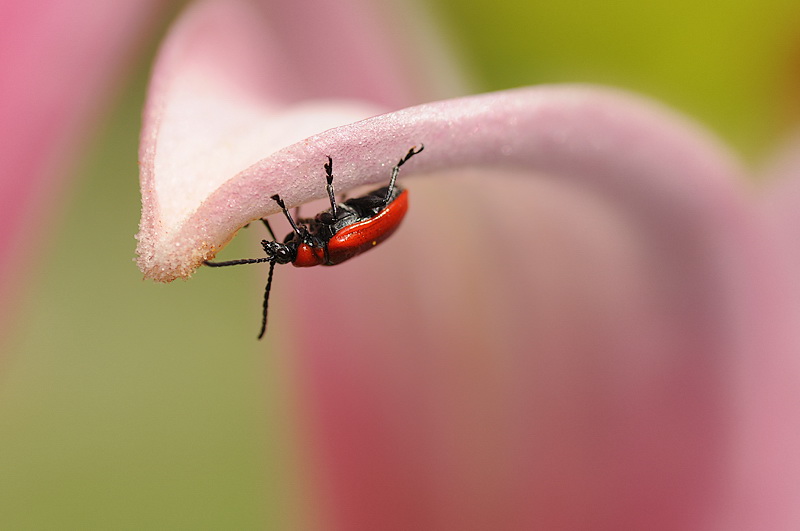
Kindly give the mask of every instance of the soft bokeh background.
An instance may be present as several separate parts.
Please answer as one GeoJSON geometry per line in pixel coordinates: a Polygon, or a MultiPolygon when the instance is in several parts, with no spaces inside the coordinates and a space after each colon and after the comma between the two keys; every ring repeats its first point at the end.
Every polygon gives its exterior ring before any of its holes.
{"type": "MultiPolygon", "coordinates": [[[[140,207],[136,158],[139,120],[149,65],[157,45],[155,39],[131,67],[111,110],[93,132],[89,149],[70,173],[70,183],[56,210],[44,213],[51,229],[32,245],[40,253],[18,282],[27,284],[12,335],[5,343],[0,381],[0,527],[7,529],[108,529],[303,528],[309,507],[304,506],[307,474],[294,443],[296,399],[291,388],[292,358],[281,348],[279,332],[262,344],[255,341],[263,273],[247,268],[200,272],[189,282],[159,285],[143,281],[132,261],[140,207]]],[[[494,2],[427,0],[479,91],[542,83],[581,81],[610,83],[648,94],[700,119],[757,165],[795,122],[800,108],[800,9],[795,0],[740,0],[715,5],[686,0],[594,2],[567,0],[559,2],[498,0],[494,2]]],[[[290,296],[277,281],[273,296],[272,330],[281,330],[281,301],[290,296]]],[[[225,253],[232,257],[252,255],[254,239],[240,236],[225,253]]],[[[156,39],[166,25],[152,31],[156,39]]]]}

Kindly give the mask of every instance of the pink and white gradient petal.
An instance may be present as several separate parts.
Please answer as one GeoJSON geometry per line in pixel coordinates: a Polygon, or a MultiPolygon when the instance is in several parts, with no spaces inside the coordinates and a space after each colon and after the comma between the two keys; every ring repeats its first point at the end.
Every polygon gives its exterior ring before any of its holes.
{"type": "MultiPolygon", "coordinates": [[[[321,163],[332,156],[339,190],[385,181],[392,165],[413,145],[425,144],[427,150],[404,166],[402,180],[411,190],[411,210],[402,229],[379,249],[340,267],[302,271],[282,267],[271,322],[299,361],[297,376],[305,414],[302,435],[324,510],[325,529],[744,529],[760,522],[777,529],[797,523],[792,487],[800,483],[793,452],[799,422],[787,417],[797,400],[794,365],[786,363],[800,348],[785,252],[734,157],[704,130],[668,109],[630,94],[591,86],[542,86],[436,102],[369,117],[405,105],[396,80],[383,87],[370,68],[377,56],[362,56],[366,84],[338,76],[332,86],[310,83],[325,67],[316,56],[328,57],[322,30],[336,16],[319,17],[313,48],[303,48],[304,38],[275,31],[252,3],[199,3],[172,33],[154,73],[141,152],[144,207],[138,263],[148,277],[163,281],[187,276],[224,246],[246,222],[279,211],[267,197],[279,192],[291,207],[325,196],[321,163]],[[771,482],[776,489],[753,491],[750,484],[771,482]],[[296,44],[289,50],[278,49],[284,38],[296,44]]],[[[330,43],[338,54],[355,43],[345,40],[330,43]]],[[[339,21],[359,20],[360,10],[339,21]]]]}
{"type": "MultiPolygon", "coordinates": [[[[334,9],[303,1],[273,6],[268,2],[206,0],[193,5],[169,33],[154,69],[145,112],[140,155],[143,210],[138,249],[139,265],[145,275],[161,282],[187,276],[205,259],[213,256],[244,223],[276,211],[268,196],[294,188],[290,201],[310,200],[319,161],[280,160],[285,175],[271,171],[269,155],[319,132],[420,100],[419,83],[410,82],[423,68],[424,60],[412,62],[402,47],[388,45],[373,4],[357,1],[339,2],[334,9]],[[236,175],[243,175],[249,191],[234,192],[228,181],[236,181],[236,175]],[[229,185],[228,196],[211,199],[216,189],[229,185]],[[305,196],[298,197],[297,190],[305,188],[305,196]]],[[[457,82],[441,74],[438,86],[454,86],[457,82]]]]}
{"type": "MultiPolygon", "coordinates": [[[[300,376],[310,400],[309,422],[331,498],[329,513],[335,529],[413,528],[496,529],[557,528],[582,529],[665,529],[714,528],[737,512],[731,491],[742,418],[755,414],[740,402],[745,388],[751,399],[768,393],[769,381],[741,379],[753,363],[779,364],[799,348],[787,312],[786,275],[738,163],[707,134],[666,110],[624,94],[590,87],[542,87],[456,100],[403,111],[348,127],[369,129],[371,139],[389,122],[395,147],[423,140],[427,148],[408,173],[448,173],[428,182],[413,178],[410,216],[401,231],[378,252],[333,271],[292,272],[280,278],[297,321],[285,324],[303,360],[300,376]]],[[[764,496],[749,514],[791,522],[791,505],[764,496]]],[[[776,480],[797,481],[798,475],[789,469],[776,480]]],[[[770,458],[774,463],[792,456],[784,452],[770,458]]],[[[797,422],[783,428],[796,435],[797,422]]]]}

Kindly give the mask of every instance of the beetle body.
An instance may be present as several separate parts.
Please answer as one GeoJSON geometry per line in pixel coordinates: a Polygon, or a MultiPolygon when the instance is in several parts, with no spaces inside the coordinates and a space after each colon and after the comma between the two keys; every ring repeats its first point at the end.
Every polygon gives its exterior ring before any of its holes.
{"type": "MultiPolygon", "coordinates": [[[[295,267],[309,267],[319,265],[337,265],[369,250],[389,237],[400,225],[408,209],[408,191],[395,187],[388,203],[384,206],[382,202],[388,190],[384,187],[357,198],[348,200],[338,206],[338,218],[325,224],[324,219],[331,219],[331,209],[316,216],[306,228],[313,238],[310,243],[300,242],[297,248],[297,254],[292,263],[295,267]],[[382,203],[376,205],[375,200],[382,203]]],[[[299,237],[295,232],[288,236],[293,240],[299,237]]]]}
{"type": "Polygon", "coordinates": [[[296,267],[328,266],[340,264],[371,249],[394,233],[402,221],[408,209],[408,192],[395,184],[401,166],[413,156],[421,152],[425,147],[421,145],[418,150],[412,147],[404,157],[393,167],[389,185],[360,196],[337,203],[334,196],[332,162],[330,156],[325,166],[328,192],[331,208],[319,213],[313,218],[295,220],[278,194],[270,196],[280,207],[293,229],[286,237],[282,243],[277,241],[267,219],[261,219],[274,239],[260,242],[267,257],[219,262],[204,261],[207,266],[217,267],[268,262],[270,266],[264,299],[262,323],[259,339],[265,335],[268,303],[273,273],[275,265],[291,263],[296,267]]]}

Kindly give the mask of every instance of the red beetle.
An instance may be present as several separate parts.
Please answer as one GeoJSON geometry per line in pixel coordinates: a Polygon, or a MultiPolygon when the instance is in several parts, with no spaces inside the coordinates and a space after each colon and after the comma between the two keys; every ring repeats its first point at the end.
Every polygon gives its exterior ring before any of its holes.
{"type": "Polygon", "coordinates": [[[425,147],[421,144],[419,149],[412,147],[404,157],[393,167],[389,185],[372,191],[362,196],[348,199],[341,203],[335,201],[331,156],[325,165],[327,188],[331,208],[317,214],[314,218],[294,220],[279,195],[270,196],[277,203],[294,230],[285,237],[283,244],[277,241],[268,221],[262,219],[273,240],[262,240],[261,244],[267,257],[216,262],[205,261],[206,266],[219,267],[270,262],[270,266],[263,304],[262,326],[258,338],[262,338],[266,330],[268,303],[275,264],[291,263],[297,267],[307,267],[319,265],[337,265],[370,249],[390,236],[397,228],[406,214],[408,206],[408,192],[395,184],[401,166],[413,156],[421,152],[425,147]]]}

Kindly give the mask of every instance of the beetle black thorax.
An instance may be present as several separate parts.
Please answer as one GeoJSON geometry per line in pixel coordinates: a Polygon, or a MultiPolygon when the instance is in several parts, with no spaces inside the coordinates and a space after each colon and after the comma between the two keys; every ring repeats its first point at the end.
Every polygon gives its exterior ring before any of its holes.
{"type": "Polygon", "coordinates": [[[348,199],[342,203],[337,204],[337,216],[334,220],[332,208],[319,213],[312,219],[308,221],[307,229],[312,238],[319,242],[328,242],[338,232],[346,227],[372,218],[398,197],[404,190],[398,186],[393,187],[391,196],[387,199],[388,187],[385,186],[358,197],[348,199]]]}

